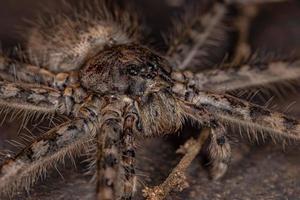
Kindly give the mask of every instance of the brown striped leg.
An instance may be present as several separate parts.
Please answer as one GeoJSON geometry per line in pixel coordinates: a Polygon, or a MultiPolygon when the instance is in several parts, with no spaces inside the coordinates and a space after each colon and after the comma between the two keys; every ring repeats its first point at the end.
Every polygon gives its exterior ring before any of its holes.
{"type": "Polygon", "coordinates": [[[124,131],[121,140],[122,157],[121,164],[122,169],[123,167],[124,173],[124,187],[122,193],[121,199],[124,200],[131,200],[133,196],[136,189],[136,185],[135,166],[135,157],[134,138],[133,131],[136,121],[136,116],[134,115],[129,115],[125,118],[124,127],[124,131]]]}
{"type": "Polygon", "coordinates": [[[216,180],[220,178],[225,174],[227,170],[231,155],[231,150],[230,145],[225,134],[226,132],[225,127],[224,127],[219,123],[214,122],[216,123],[211,124],[211,128],[210,141],[208,149],[209,165],[210,175],[213,180],[216,180]]]}
{"type": "Polygon", "coordinates": [[[183,114],[207,127],[212,128],[211,136],[211,140],[208,151],[211,163],[211,173],[213,180],[222,177],[226,171],[230,156],[230,148],[225,135],[224,127],[220,125],[216,126],[216,121],[223,121],[249,128],[251,131],[247,133],[251,138],[258,139],[258,134],[262,132],[266,132],[272,137],[278,138],[282,140],[286,138],[300,140],[300,121],[289,117],[280,113],[271,111],[260,106],[249,103],[229,95],[197,91],[198,90],[188,90],[183,88],[178,94],[179,88],[178,86],[176,89],[177,94],[182,102],[181,107],[184,112],[183,114]]]}
{"type": "Polygon", "coordinates": [[[30,186],[37,181],[39,177],[47,172],[50,168],[55,167],[56,163],[61,163],[67,155],[73,156],[77,155],[83,148],[85,143],[89,141],[94,136],[94,126],[92,122],[86,119],[77,119],[56,127],[46,133],[39,138],[34,140],[31,144],[16,155],[4,161],[0,166],[0,196],[11,195],[24,188],[29,189],[30,186]]]}
{"type": "Polygon", "coordinates": [[[44,86],[35,85],[31,84],[21,84],[5,82],[0,82],[0,105],[6,107],[13,108],[28,111],[32,111],[48,113],[55,113],[57,112],[63,114],[66,110],[65,99],[62,92],[58,90],[44,86]]]}
{"type": "Polygon", "coordinates": [[[120,154],[119,150],[120,146],[120,136],[122,132],[123,127],[122,125],[122,121],[121,117],[114,117],[106,119],[106,120],[101,127],[98,136],[98,156],[97,161],[98,159],[97,166],[98,169],[97,174],[97,200],[115,200],[118,194],[117,187],[119,181],[120,183],[119,174],[120,154]]]}
{"type": "Polygon", "coordinates": [[[269,84],[282,82],[292,80],[296,80],[300,78],[300,60],[288,61],[280,60],[266,61],[244,64],[239,66],[235,66],[223,69],[214,69],[205,71],[198,73],[193,73],[189,71],[181,72],[172,72],[172,78],[178,82],[173,88],[178,88],[183,91],[181,88],[196,88],[199,90],[213,91],[222,92],[235,90],[245,88],[269,84]]]}
{"type": "Polygon", "coordinates": [[[36,66],[19,62],[2,56],[0,56],[0,78],[7,81],[14,82],[23,81],[21,82],[40,84],[47,86],[53,87],[58,89],[62,89],[67,86],[78,81],[78,76],[77,72],[67,72],[54,74],[54,73],[46,69],[36,66]]]}
{"type": "Polygon", "coordinates": [[[128,102],[126,100],[116,97],[112,97],[107,101],[107,105],[101,109],[101,116],[100,127],[97,136],[98,145],[97,150],[97,172],[96,176],[97,180],[97,200],[114,200],[119,198],[122,194],[124,181],[121,173],[122,155],[121,147],[123,147],[124,143],[121,136],[123,132],[124,122],[123,114],[128,102]]]}
{"type": "Polygon", "coordinates": [[[266,132],[275,137],[282,138],[288,138],[298,140],[300,140],[300,121],[292,118],[280,113],[272,111],[262,107],[242,100],[229,95],[223,94],[219,94],[208,92],[197,91],[197,90],[192,91],[186,90],[186,92],[182,91],[177,95],[181,96],[181,99],[195,106],[197,109],[204,108],[217,119],[239,125],[244,126],[250,129],[252,138],[258,138],[258,132],[266,132]]]}
{"type": "Polygon", "coordinates": [[[209,160],[209,169],[211,178],[215,180],[221,178],[225,174],[228,165],[230,161],[231,153],[231,149],[228,140],[227,140],[225,127],[219,122],[217,120],[215,116],[202,106],[197,106],[197,104],[190,103],[186,102],[182,102],[181,107],[184,113],[183,114],[194,121],[198,122],[200,124],[204,127],[208,127],[210,130],[210,137],[208,141],[208,146],[206,150],[209,160]]]}
{"type": "Polygon", "coordinates": [[[46,173],[49,168],[52,168],[63,160],[66,155],[72,156],[76,155],[85,148],[85,144],[93,138],[95,137],[95,124],[99,122],[98,113],[103,103],[103,99],[92,96],[86,99],[86,102],[76,106],[77,108],[73,110],[74,119],[61,125],[55,127],[40,137],[35,139],[16,155],[5,160],[0,166],[0,196],[7,195],[13,195],[19,190],[24,188],[28,190],[33,183],[42,175],[46,173]]]}
{"type": "Polygon", "coordinates": [[[178,19],[176,22],[175,27],[175,33],[171,34],[176,36],[170,39],[170,48],[167,53],[168,59],[175,68],[181,70],[189,68],[195,69],[200,66],[207,64],[202,61],[207,61],[208,54],[206,50],[210,50],[220,48],[220,41],[224,40],[226,34],[224,30],[223,23],[227,10],[227,5],[218,1],[210,1],[211,4],[206,13],[201,12],[201,6],[197,7],[198,9],[194,8],[190,10],[186,11],[186,16],[181,17],[185,19],[182,24],[183,25],[178,25],[178,19]],[[193,13],[193,9],[197,11],[193,13]]]}

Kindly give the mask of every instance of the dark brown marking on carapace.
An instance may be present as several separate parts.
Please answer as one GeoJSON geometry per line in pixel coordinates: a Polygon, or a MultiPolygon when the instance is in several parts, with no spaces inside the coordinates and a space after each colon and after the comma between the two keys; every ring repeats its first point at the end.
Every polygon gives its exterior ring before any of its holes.
{"type": "Polygon", "coordinates": [[[135,44],[124,44],[122,45],[118,45],[105,49],[89,60],[85,65],[81,71],[80,80],[84,87],[90,90],[105,94],[107,93],[112,94],[122,94],[122,93],[134,96],[141,96],[148,90],[150,85],[155,86],[152,90],[157,90],[156,86],[162,88],[167,87],[173,84],[173,80],[171,78],[171,68],[167,60],[156,53],[145,47],[135,44]]]}

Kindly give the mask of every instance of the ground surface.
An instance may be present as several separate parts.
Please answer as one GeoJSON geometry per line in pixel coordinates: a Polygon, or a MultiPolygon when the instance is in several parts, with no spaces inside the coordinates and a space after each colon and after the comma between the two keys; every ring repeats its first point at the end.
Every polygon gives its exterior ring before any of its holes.
{"type": "MultiPolygon", "coordinates": [[[[234,157],[232,165],[226,175],[222,180],[214,182],[208,179],[206,171],[202,167],[199,160],[195,160],[189,170],[188,177],[190,187],[181,193],[172,193],[168,199],[172,200],[189,199],[193,200],[242,199],[257,199],[288,200],[300,199],[300,157],[299,142],[283,151],[281,145],[275,145],[270,143],[263,145],[234,145],[234,157]]],[[[275,49],[285,52],[292,50],[296,52],[300,53],[300,7],[299,3],[293,3],[289,4],[280,4],[274,5],[263,11],[263,16],[256,21],[256,26],[253,32],[256,40],[252,41],[254,46],[262,46],[273,50],[275,49]]],[[[43,182],[39,182],[28,195],[24,194],[20,194],[16,199],[25,200],[35,200],[39,199],[50,200],[78,200],[90,199],[93,197],[94,187],[89,181],[90,177],[83,176],[84,170],[84,166],[78,161],[78,167],[76,168],[69,164],[59,172],[65,177],[63,179],[55,170],[49,174],[50,177],[43,182]]],[[[172,140],[168,139],[152,139],[144,142],[140,142],[140,147],[138,152],[139,174],[142,184],[151,185],[159,184],[168,174],[173,166],[177,163],[180,156],[174,154],[177,147],[174,143],[175,135],[172,140]]],[[[20,24],[20,18],[23,16],[30,17],[36,10],[36,1],[32,0],[24,1],[13,0],[0,2],[0,25],[1,23],[0,36],[6,48],[16,43],[16,34],[12,31],[14,26],[20,24]]],[[[150,12],[149,6],[157,7],[158,18],[150,20],[157,27],[163,27],[163,25],[158,23],[163,15],[165,6],[157,6],[159,0],[151,2],[145,0],[145,4],[139,3],[146,8],[146,13],[153,17],[150,12]]],[[[9,123],[0,129],[0,148],[4,148],[4,140],[13,136],[15,132],[15,123],[9,123]]],[[[294,105],[291,114],[295,116],[300,116],[300,104],[294,105]]],[[[300,98],[295,98],[288,97],[281,101],[286,102],[291,102],[300,98]]],[[[53,5],[53,1],[50,1],[49,8],[60,5],[53,5]]],[[[140,192],[135,199],[142,199],[140,192]]],[[[184,134],[189,134],[187,130],[184,134]]]]}

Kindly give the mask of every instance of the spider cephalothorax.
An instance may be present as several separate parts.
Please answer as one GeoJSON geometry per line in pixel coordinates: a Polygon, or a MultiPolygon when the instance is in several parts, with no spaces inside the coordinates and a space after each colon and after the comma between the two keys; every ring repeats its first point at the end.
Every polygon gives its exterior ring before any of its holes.
{"type": "MultiPolygon", "coordinates": [[[[288,61],[284,60],[273,60],[241,64],[233,67],[215,68],[208,68],[204,71],[195,70],[200,59],[205,59],[209,54],[205,50],[219,45],[226,31],[222,29],[226,13],[232,2],[212,1],[204,13],[184,22],[176,30],[176,38],[170,40],[170,49],[164,54],[159,54],[139,43],[138,23],[134,16],[118,9],[109,12],[102,4],[89,5],[76,11],[75,16],[56,15],[50,22],[37,24],[29,31],[27,64],[12,60],[4,56],[0,56],[0,104],[6,112],[10,108],[25,112],[25,118],[32,113],[42,113],[47,116],[62,115],[69,119],[36,138],[31,139],[25,147],[16,155],[6,154],[4,161],[0,166],[0,196],[14,195],[20,188],[29,188],[39,176],[55,166],[67,155],[73,156],[85,152],[90,159],[91,169],[97,182],[96,196],[97,200],[132,199],[136,189],[135,160],[135,140],[152,136],[161,136],[177,132],[188,120],[208,131],[207,150],[211,178],[217,179],[223,176],[230,160],[231,150],[225,124],[234,124],[245,128],[254,138],[258,137],[257,130],[279,138],[300,139],[300,125],[299,121],[225,93],[229,91],[282,81],[299,79],[300,75],[299,60],[288,61]]],[[[166,196],[159,189],[144,195],[151,199],[151,195],[166,196]]],[[[200,150],[192,147],[193,157],[188,153],[190,162],[200,150]]],[[[177,178],[183,177],[182,172],[174,171],[177,178]]],[[[180,185],[180,181],[174,181],[175,185],[180,185]]],[[[238,54],[236,58],[246,56],[238,54]]]]}
{"type": "Polygon", "coordinates": [[[174,82],[171,78],[171,68],[166,60],[162,57],[149,49],[136,44],[127,44],[125,45],[120,45],[105,49],[89,60],[85,65],[81,71],[80,79],[83,86],[92,91],[104,95],[109,95],[122,94],[134,99],[141,114],[142,127],[149,127],[145,130],[141,130],[148,136],[158,134],[162,132],[167,134],[174,132],[180,127],[180,109],[171,90],[174,82]]]}

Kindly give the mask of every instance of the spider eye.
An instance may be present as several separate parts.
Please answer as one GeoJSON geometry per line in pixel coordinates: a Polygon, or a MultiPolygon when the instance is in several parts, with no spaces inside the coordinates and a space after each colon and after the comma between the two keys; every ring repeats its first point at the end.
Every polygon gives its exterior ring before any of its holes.
{"type": "Polygon", "coordinates": [[[148,79],[152,79],[156,76],[153,74],[147,74],[146,77],[148,79]]]}
{"type": "Polygon", "coordinates": [[[153,71],[157,69],[157,64],[153,62],[154,63],[149,63],[147,64],[148,66],[149,71],[153,71]]]}
{"type": "Polygon", "coordinates": [[[127,68],[128,68],[127,71],[128,74],[134,76],[138,75],[139,71],[139,66],[135,65],[128,65],[127,68]]]}

